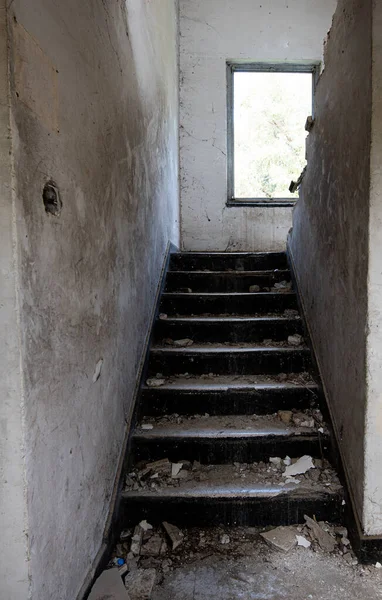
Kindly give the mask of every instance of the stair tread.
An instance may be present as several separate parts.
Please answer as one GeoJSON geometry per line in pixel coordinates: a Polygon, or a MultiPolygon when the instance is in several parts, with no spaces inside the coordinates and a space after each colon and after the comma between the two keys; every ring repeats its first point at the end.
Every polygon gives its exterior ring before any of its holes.
{"type": "Polygon", "coordinates": [[[179,322],[177,323],[190,322],[194,323],[196,322],[213,323],[217,322],[232,323],[241,323],[245,322],[252,323],[275,322],[286,322],[291,321],[292,323],[296,321],[301,321],[301,317],[298,315],[292,317],[284,315],[272,314],[261,316],[241,315],[235,316],[231,315],[213,316],[193,315],[189,316],[169,316],[164,319],[159,320],[163,322],[179,322]]]}
{"type": "Polygon", "coordinates": [[[169,353],[180,353],[190,354],[195,353],[199,354],[210,353],[223,353],[238,354],[251,352],[255,353],[264,352],[280,352],[284,353],[303,352],[310,352],[309,348],[305,345],[295,346],[273,346],[247,343],[247,345],[243,343],[239,346],[219,344],[196,344],[186,347],[178,347],[162,345],[152,346],[151,352],[156,353],[162,352],[169,353]]]}
{"type": "Polygon", "coordinates": [[[262,276],[260,277],[277,274],[281,274],[290,275],[290,269],[287,268],[285,269],[244,270],[245,271],[231,269],[229,270],[211,271],[207,269],[197,270],[189,270],[187,269],[183,270],[171,271],[172,275],[174,273],[181,275],[213,275],[211,276],[220,275],[227,276],[231,275],[246,276],[262,276]]]}
{"type": "MultiPolygon", "coordinates": [[[[133,435],[148,437],[210,437],[214,438],[239,437],[247,438],[277,435],[278,436],[318,435],[318,429],[321,425],[310,427],[292,425],[286,425],[275,415],[251,415],[231,415],[227,416],[205,416],[183,417],[180,422],[176,422],[176,417],[171,416],[156,418],[147,418],[144,423],[154,428],[147,430],[141,429],[140,423],[133,435]]],[[[311,415],[307,414],[306,419],[312,419],[311,415]]]]}
{"type": "Polygon", "coordinates": [[[296,296],[296,292],[292,290],[288,291],[261,292],[164,292],[161,297],[180,297],[184,298],[201,297],[212,297],[210,298],[219,297],[242,297],[275,296],[284,296],[288,297],[292,296],[296,296]]]}
{"type": "Polygon", "coordinates": [[[284,258],[286,257],[286,252],[250,252],[246,251],[238,252],[205,251],[184,251],[182,252],[175,252],[171,254],[171,256],[180,257],[197,257],[201,256],[210,257],[250,257],[263,257],[276,256],[284,258]]]}
{"type": "Polygon", "coordinates": [[[303,486],[293,484],[286,484],[285,486],[277,485],[234,483],[229,482],[225,485],[219,485],[213,484],[207,485],[204,483],[186,485],[179,487],[171,487],[165,488],[141,490],[126,490],[122,492],[122,496],[127,499],[135,497],[168,498],[194,497],[205,498],[223,498],[234,499],[235,497],[242,498],[254,497],[267,498],[274,497],[284,494],[296,496],[317,495],[337,495],[342,489],[340,485],[334,485],[330,488],[319,485],[315,486],[310,483],[303,486]]]}
{"type": "Polygon", "coordinates": [[[144,390],[195,390],[199,391],[204,390],[212,390],[223,391],[231,389],[238,390],[282,389],[291,389],[308,388],[313,390],[317,390],[318,386],[313,380],[308,382],[290,381],[283,382],[258,378],[256,381],[254,377],[250,379],[244,377],[242,378],[237,377],[234,379],[228,376],[213,377],[214,380],[199,377],[195,378],[182,378],[180,377],[175,380],[170,379],[158,388],[154,388],[147,385],[142,386],[144,390]]]}

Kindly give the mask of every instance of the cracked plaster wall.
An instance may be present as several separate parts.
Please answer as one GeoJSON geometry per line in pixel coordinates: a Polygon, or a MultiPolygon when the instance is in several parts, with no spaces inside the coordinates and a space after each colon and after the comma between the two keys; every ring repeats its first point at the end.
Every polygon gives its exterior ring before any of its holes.
{"type": "MultiPolygon", "coordinates": [[[[357,512],[366,533],[382,533],[381,509],[382,505],[380,399],[380,357],[380,343],[371,359],[373,376],[370,385],[376,385],[377,400],[369,414],[368,432],[365,439],[365,419],[367,395],[367,359],[366,349],[368,294],[368,248],[370,167],[370,140],[377,141],[380,131],[371,132],[372,82],[371,74],[372,60],[372,0],[340,0],[325,51],[325,70],[317,86],[315,108],[315,125],[308,138],[308,168],[293,216],[293,231],[290,238],[290,245],[298,277],[300,289],[325,387],[338,440],[357,512]],[[365,496],[365,463],[368,471],[370,499],[365,496]],[[372,499],[379,502],[378,512],[371,504],[372,499]]],[[[380,226],[379,186],[375,190],[375,205],[370,214],[370,229],[377,239],[380,226]]],[[[380,243],[371,255],[372,283],[378,285],[380,277],[380,243]]],[[[375,182],[380,178],[380,142],[375,145],[374,168],[375,182]]],[[[371,319],[378,338],[379,311],[373,312],[371,297],[371,319]]],[[[380,98],[372,119],[381,127],[380,98]]],[[[375,287],[378,299],[380,305],[380,287],[375,287]]],[[[378,92],[373,84],[375,100],[378,92]]],[[[379,49],[380,44],[376,38],[374,42],[379,49]]]]}
{"type": "MultiPolygon", "coordinates": [[[[4,550],[0,570],[8,569],[10,595],[3,577],[0,582],[0,597],[9,600],[26,600],[27,570],[25,540],[21,528],[23,511],[27,508],[32,600],[75,600],[101,545],[117,467],[131,413],[134,387],[168,241],[178,244],[178,88],[177,9],[175,0],[64,0],[12,0],[8,14],[11,120],[14,160],[14,208],[10,194],[10,168],[7,161],[0,162],[1,210],[5,234],[0,240],[10,274],[2,291],[7,306],[7,353],[0,367],[8,373],[9,391],[0,377],[2,394],[9,394],[9,403],[2,411],[2,432],[17,420],[17,426],[0,451],[0,465],[8,466],[12,447],[15,480],[7,488],[0,482],[0,500],[6,491],[15,510],[14,543],[4,550]],[[42,197],[43,186],[48,179],[54,179],[60,191],[64,209],[58,218],[45,213],[42,197]],[[23,504],[23,463],[20,442],[21,385],[17,359],[21,349],[25,395],[25,457],[27,505],[23,504]],[[13,213],[17,243],[21,339],[16,336],[14,243],[11,237],[13,213]],[[97,364],[102,367],[97,382],[94,376],[97,364]],[[2,170],[9,180],[1,182],[2,170]]],[[[7,106],[0,102],[1,126],[7,131],[7,106]]],[[[11,519],[12,511],[8,502],[1,520],[11,519]]],[[[3,135],[4,156],[8,156],[9,139],[3,135]]],[[[3,57],[1,69],[6,82],[7,59],[3,57]]]]}
{"type": "Polygon", "coordinates": [[[180,0],[180,129],[182,246],[184,250],[259,251],[284,249],[292,218],[292,208],[278,208],[226,207],[226,59],[246,59],[258,61],[274,61],[321,60],[323,41],[329,28],[337,0],[257,0],[180,0]]]}

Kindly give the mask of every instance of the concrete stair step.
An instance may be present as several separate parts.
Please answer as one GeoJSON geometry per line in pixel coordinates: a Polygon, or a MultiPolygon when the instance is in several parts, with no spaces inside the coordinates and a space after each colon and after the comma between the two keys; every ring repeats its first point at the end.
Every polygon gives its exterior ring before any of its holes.
{"type": "Polygon", "coordinates": [[[183,415],[208,413],[212,415],[245,414],[249,415],[258,414],[270,414],[281,410],[302,409],[307,408],[315,404],[319,397],[319,387],[312,381],[299,381],[298,375],[294,375],[296,383],[282,382],[268,378],[258,378],[257,383],[255,376],[250,380],[244,377],[222,377],[204,378],[196,377],[189,379],[180,377],[168,380],[164,385],[158,388],[152,388],[147,385],[143,386],[140,409],[141,414],[152,415],[159,415],[177,413],[183,415]]]}
{"type": "Polygon", "coordinates": [[[235,270],[244,271],[279,269],[288,269],[286,252],[276,253],[236,253],[225,253],[215,252],[211,253],[199,252],[183,252],[171,254],[170,267],[170,271],[198,271],[202,270],[215,271],[235,270]]]}
{"type": "Polygon", "coordinates": [[[144,424],[138,425],[133,434],[131,444],[133,463],[168,458],[172,463],[186,459],[192,461],[196,460],[204,464],[221,464],[233,462],[252,462],[266,460],[273,456],[288,456],[292,457],[308,455],[318,458],[330,455],[330,440],[328,432],[320,433],[317,427],[313,428],[286,426],[279,419],[256,416],[251,417],[235,415],[200,417],[185,419],[180,423],[172,421],[146,419],[144,424]]]}
{"type": "Polygon", "coordinates": [[[276,270],[252,271],[215,271],[211,272],[201,271],[171,271],[167,274],[166,285],[166,292],[181,292],[190,288],[193,293],[200,292],[248,292],[251,286],[256,285],[260,287],[260,291],[271,291],[262,288],[272,288],[274,285],[283,281],[290,282],[291,278],[289,269],[274,269],[276,270]]]}
{"type": "Polygon", "coordinates": [[[160,312],[171,316],[184,315],[182,316],[203,315],[209,316],[214,315],[240,315],[259,316],[272,313],[281,314],[286,310],[297,309],[297,300],[294,292],[284,293],[251,293],[163,293],[160,305],[160,312]]]}
{"type": "Polygon", "coordinates": [[[243,342],[261,342],[266,339],[277,341],[286,341],[288,336],[296,334],[303,335],[303,328],[301,319],[297,317],[290,318],[279,315],[270,317],[172,317],[157,320],[154,329],[154,342],[159,342],[167,338],[176,339],[190,338],[195,342],[205,342],[209,341],[238,343],[243,342]]]}
{"type": "Polygon", "coordinates": [[[161,372],[165,376],[178,373],[205,374],[211,373],[218,374],[233,374],[237,375],[258,374],[298,373],[307,371],[311,366],[311,357],[310,350],[305,347],[294,348],[290,347],[268,347],[264,346],[252,347],[223,346],[217,347],[198,347],[192,346],[187,348],[159,347],[153,347],[150,352],[149,371],[150,376],[161,372]]]}

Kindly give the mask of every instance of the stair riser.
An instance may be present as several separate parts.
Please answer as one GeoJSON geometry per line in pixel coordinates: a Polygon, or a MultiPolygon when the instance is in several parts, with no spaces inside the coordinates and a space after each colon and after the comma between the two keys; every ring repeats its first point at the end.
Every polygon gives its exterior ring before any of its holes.
{"type": "Polygon", "coordinates": [[[194,526],[204,527],[222,525],[230,525],[260,527],[272,525],[291,525],[305,522],[304,515],[315,515],[317,521],[341,522],[343,517],[342,494],[328,496],[297,498],[280,496],[270,499],[253,499],[246,501],[227,501],[208,499],[186,500],[182,499],[168,500],[155,499],[151,500],[134,499],[123,499],[121,505],[121,524],[123,529],[136,525],[140,520],[145,519],[151,524],[158,525],[165,520],[179,527],[194,526]]]}
{"type": "Polygon", "coordinates": [[[279,410],[290,410],[294,408],[301,410],[309,408],[315,404],[318,398],[317,391],[304,388],[299,388],[295,390],[285,389],[273,389],[245,391],[235,391],[231,390],[202,392],[189,392],[181,390],[173,391],[159,390],[145,390],[142,395],[140,411],[140,416],[156,416],[176,413],[182,415],[203,414],[207,413],[211,415],[251,415],[255,414],[262,415],[275,413],[279,410]]]}
{"type": "Polygon", "coordinates": [[[159,343],[166,338],[170,338],[176,340],[187,338],[192,339],[195,343],[214,342],[230,342],[234,343],[247,342],[261,342],[265,339],[270,339],[274,341],[286,341],[289,335],[299,334],[303,335],[303,329],[301,319],[280,319],[280,320],[231,322],[227,321],[205,322],[196,321],[194,322],[186,321],[158,320],[155,325],[154,334],[154,340],[159,343]]]}
{"type": "Polygon", "coordinates": [[[209,273],[205,274],[188,272],[169,272],[167,276],[166,287],[166,292],[180,292],[185,288],[189,288],[194,292],[213,292],[249,292],[250,286],[255,285],[271,288],[276,283],[284,280],[289,282],[291,278],[289,271],[276,271],[272,274],[262,275],[240,274],[240,272],[217,273],[209,273]]]}
{"type": "Polygon", "coordinates": [[[221,271],[233,270],[244,271],[284,269],[288,268],[286,254],[284,253],[269,253],[253,255],[254,254],[238,254],[234,255],[227,253],[217,254],[213,253],[209,254],[186,254],[172,254],[170,262],[170,271],[192,271],[196,270],[221,271]]]}
{"type": "Polygon", "coordinates": [[[179,462],[183,460],[198,461],[203,464],[227,464],[235,462],[248,462],[268,461],[269,457],[278,456],[284,457],[288,455],[292,458],[307,455],[317,458],[321,458],[323,454],[329,458],[329,440],[323,436],[298,436],[282,437],[272,436],[247,439],[239,438],[235,439],[229,438],[224,439],[208,438],[176,438],[168,439],[153,436],[148,439],[136,433],[132,441],[132,459],[134,464],[140,461],[152,461],[167,458],[172,462],[179,462]]]}
{"type": "Polygon", "coordinates": [[[296,350],[285,352],[260,352],[256,353],[242,352],[237,354],[228,352],[214,353],[170,352],[151,352],[149,367],[150,376],[160,373],[166,375],[187,373],[199,375],[211,373],[225,375],[233,374],[238,375],[261,374],[296,373],[303,372],[311,367],[310,351],[306,350],[296,350]]]}
{"type": "Polygon", "coordinates": [[[198,315],[207,313],[216,315],[225,314],[252,315],[260,313],[268,314],[273,313],[281,314],[287,309],[297,309],[297,302],[295,294],[291,293],[260,293],[258,294],[224,296],[208,296],[189,294],[163,295],[160,306],[160,312],[170,315],[198,315]]]}

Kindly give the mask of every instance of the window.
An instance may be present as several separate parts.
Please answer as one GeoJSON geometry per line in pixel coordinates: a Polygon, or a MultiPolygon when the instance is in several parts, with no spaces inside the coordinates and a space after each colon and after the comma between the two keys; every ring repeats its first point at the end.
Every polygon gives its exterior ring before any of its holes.
{"type": "Polygon", "coordinates": [[[228,87],[228,205],[290,206],[295,203],[298,193],[290,193],[289,187],[292,180],[296,181],[306,165],[305,154],[305,123],[308,116],[312,115],[314,90],[318,69],[318,64],[300,65],[276,64],[249,64],[227,63],[228,87]]]}

